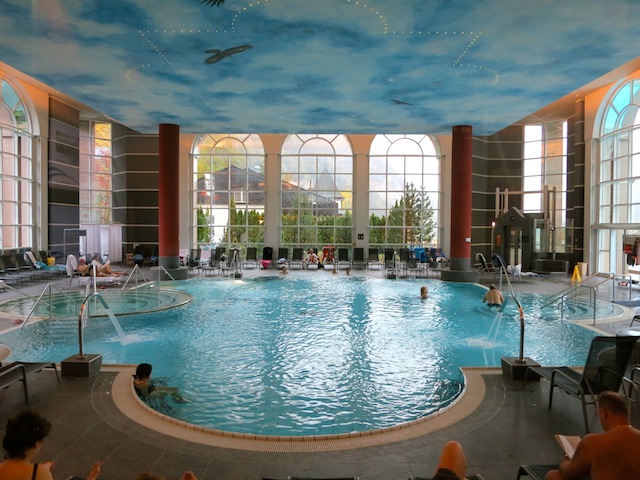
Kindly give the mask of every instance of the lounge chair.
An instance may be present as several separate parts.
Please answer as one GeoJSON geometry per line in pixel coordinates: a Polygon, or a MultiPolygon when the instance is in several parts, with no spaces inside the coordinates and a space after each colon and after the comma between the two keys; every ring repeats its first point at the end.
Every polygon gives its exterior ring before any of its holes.
{"type": "Polygon", "coordinates": [[[263,247],[262,257],[261,264],[263,269],[266,269],[272,266],[273,262],[273,247],[263,247]]]}
{"type": "Polygon", "coordinates": [[[201,250],[200,248],[191,248],[188,260],[187,265],[189,269],[199,268],[200,266],[201,250]]]}
{"type": "Polygon", "coordinates": [[[417,258],[413,257],[408,259],[406,265],[406,270],[409,277],[417,278],[421,276],[423,272],[422,266],[418,262],[417,258]]]}
{"type": "Polygon", "coordinates": [[[19,282],[24,283],[34,280],[34,276],[32,273],[24,271],[20,268],[17,267],[12,256],[4,254],[0,256],[0,267],[2,270],[2,274],[6,276],[7,279],[15,280],[15,283],[19,282]]]}
{"type": "Polygon", "coordinates": [[[370,247],[368,255],[369,255],[367,265],[369,269],[382,269],[383,264],[379,258],[379,249],[376,247],[370,247]]]}
{"type": "Polygon", "coordinates": [[[565,366],[553,367],[528,367],[525,373],[524,380],[525,384],[530,374],[535,374],[551,382],[548,407],[550,410],[552,406],[554,388],[558,387],[581,401],[586,434],[590,432],[586,408],[587,404],[596,404],[598,394],[608,390],[616,392],[620,389],[630,356],[638,337],[628,336],[611,337],[597,336],[592,340],[582,373],[565,366]]]}
{"type": "Polygon", "coordinates": [[[289,269],[302,269],[303,267],[304,253],[304,249],[300,247],[293,248],[292,258],[289,264],[289,269]]]}
{"type": "Polygon", "coordinates": [[[552,465],[521,465],[518,470],[517,479],[520,479],[521,476],[527,476],[532,478],[536,480],[543,480],[549,471],[558,468],[558,464],[554,464],[552,465]]]}
{"type": "Polygon", "coordinates": [[[360,247],[355,247],[353,250],[353,269],[366,269],[367,265],[366,261],[364,257],[364,249],[360,247]]]}
{"type": "Polygon", "coordinates": [[[352,263],[349,257],[349,249],[345,248],[339,248],[338,251],[338,257],[337,268],[340,269],[345,269],[349,268],[350,269],[352,265],[352,263]]]}
{"type": "Polygon", "coordinates": [[[248,247],[246,251],[246,257],[242,264],[243,268],[251,269],[256,268],[258,264],[257,257],[257,247],[248,247]]]}
{"type": "Polygon", "coordinates": [[[276,260],[278,267],[284,266],[288,266],[289,258],[289,249],[285,247],[280,247],[278,250],[278,254],[276,258],[276,260]]]}
{"type": "Polygon", "coordinates": [[[78,259],[72,253],[67,256],[66,266],[66,270],[67,274],[70,278],[69,286],[71,287],[74,278],[79,277],[86,276],[86,272],[80,272],[77,270],[78,266],[78,259]]]}
{"type": "Polygon", "coordinates": [[[27,381],[28,376],[41,371],[46,368],[53,368],[55,372],[58,383],[60,383],[57,368],[55,363],[47,362],[38,363],[30,362],[13,362],[13,363],[0,367],[0,390],[22,380],[25,398],[25,402],[29,404],[27,381]]]}
{"type": "Polygon", "coordinates": [[[24,273],[31,273],[34,279],[44,279],[45,277],[49,277],[49,273],[46,271],[37,269],[36,264],[30,262],[32,261],[26,262],[24,254],[16,253],[12,255],[12,256],[17,267],[24,273]]]}
{"type": "Polygon", "coordinates": [[[396,259],[395,256],[395,249],[391,248],[385,248],[384,251],[384,264],[385,268],[390,269],[395,268],[396,259]]]}

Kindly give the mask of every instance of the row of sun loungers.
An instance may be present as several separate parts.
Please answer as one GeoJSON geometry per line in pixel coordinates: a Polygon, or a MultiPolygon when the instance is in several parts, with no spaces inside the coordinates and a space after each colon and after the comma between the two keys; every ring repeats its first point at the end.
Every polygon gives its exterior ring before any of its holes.
{"type": "Polygon", "coordinates": [[[23,254],[22,253],[6,254],[0,255],[0,280],[4,286],[18,286],[39,281],[48,281],[52,278],[63,274],[65,271],[57,267],[49,267],[46,263],[46,252],[38,252],[42,260],[38,260],[35,254],[29,251],[23,254]]]}

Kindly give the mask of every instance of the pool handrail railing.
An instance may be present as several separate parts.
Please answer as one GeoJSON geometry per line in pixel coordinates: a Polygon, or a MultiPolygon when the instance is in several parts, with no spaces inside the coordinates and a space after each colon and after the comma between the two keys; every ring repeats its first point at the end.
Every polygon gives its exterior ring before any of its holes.
{"type": "MultiPolygon", "coordinates": [[[[48,304],[49,308],[49,320],[52,316],[53,305],[51,297],[51,289],[54,288],[68,300],[75,305],[75,302],[67,295],[54,284],[52,283],[48,283],[43,290],[32,307],[28,314],[25,318],[20,327],[21,330],[33,314],[37,306],[41,303],[44,296],[47,291],[49,292],[49,300],[48,304]]],[[[19,293],[29,298],[34,298],[22,292],[7,285],[6,286],[19,293]]]]}
{"type": "MultiPolygon", "coordinates": [[[[503,273],[507,282],[508,294],[515,302],[518,308],[519,313],[520,329],[519,354],[516,359],[516,363],[526,363],[526,360],[524,356],[524,337],[525,331],[524,314],[522,306],[516,295],[511,283],[507,270],[503,262],[501,262],[500,269],[500,280],[502,280],[503,273]]],[[[504,308],[504,304],[500,310],[500,314],[504,308]]]]}

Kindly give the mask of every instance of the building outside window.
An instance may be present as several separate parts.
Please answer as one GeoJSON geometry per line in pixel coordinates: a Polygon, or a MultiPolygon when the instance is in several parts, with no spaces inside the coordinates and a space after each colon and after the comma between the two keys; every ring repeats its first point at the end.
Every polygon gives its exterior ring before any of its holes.
{"type": "Polygon", "coordinates": [[[595,233],[597,244],[596,252],[598,271],[606,272],[625,273],[628,266],[638,268],[639,260],[627,255],[624,250],[624,238],[631,236],[640,236],[640,79],[634,79],[625,83],[615,90],[608,101],[602,118],[599,154],[595,175],[597,180],[594,184],[594,199],[598,200],[594,213],[595,219],[595,233]]]}
{"type": "Polygon", "coordinates": [[[325,246],[348,247],[352,246],[353,154],[351,146],[344,135],[289,135],[283,145],[281,157],[281,209],[282,213],[281,234],[281,246],[286,247],[294,246],[320,248],[325,246]]]}
{"type": "Polygon", "coordinates": [[[441,201],[440,182],[440,157],[435,142],[427,135],[377,135],[371,144],[369,162],[369,244],[373,246],[398,248],[415,246],[422,247],[438,247],[442,234],[439,230],[439,218],[441,201]]]}
{"type": "Polygon", "coordinates": [[[33,138],[26,109],[20,97],[14,88],[4,80],[0,78],[0,134],[2,141],[0,145],[0,152],[2,159],[0,166],[0,197],[2,205],[0,211],[0,249],[7,250],[25,247],[35,247],[34,198],[33,138]]]}
{"type": "Polygon", "coordinates": [[[265,156],[263,144],[259,136],[255,134],[207,134],[196,137],[192,150],[192,163],[193,167],[192,190],[193,206],[190,227],[196,244],[201,248],[208,249],[222,246],[228,249],[240,247],[243,252],[249,246],[260,248],[264,245],[265,180],[265,156]]]}

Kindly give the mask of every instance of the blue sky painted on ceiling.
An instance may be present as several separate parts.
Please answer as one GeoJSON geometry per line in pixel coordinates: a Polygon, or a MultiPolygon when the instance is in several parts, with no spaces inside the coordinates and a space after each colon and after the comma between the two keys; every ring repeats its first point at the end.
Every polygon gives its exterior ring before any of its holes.
{"type": "Polygon", "coordinates": [[[475,133],[492,134],[638,56],[638,6],[631,0],[450,0],[226,0],[222,7],[212,7],[195,0],[0,0],[0,60],[134,129],[146,133],[157,132],[158,123],[178,123],[183,132],[336,133],[449,133],[453,125],[472,124],[475,133]],[[213,63],[204,63],[212,54],[206,50],[225,50],[245,44],[251,47],[213,63]]]}

